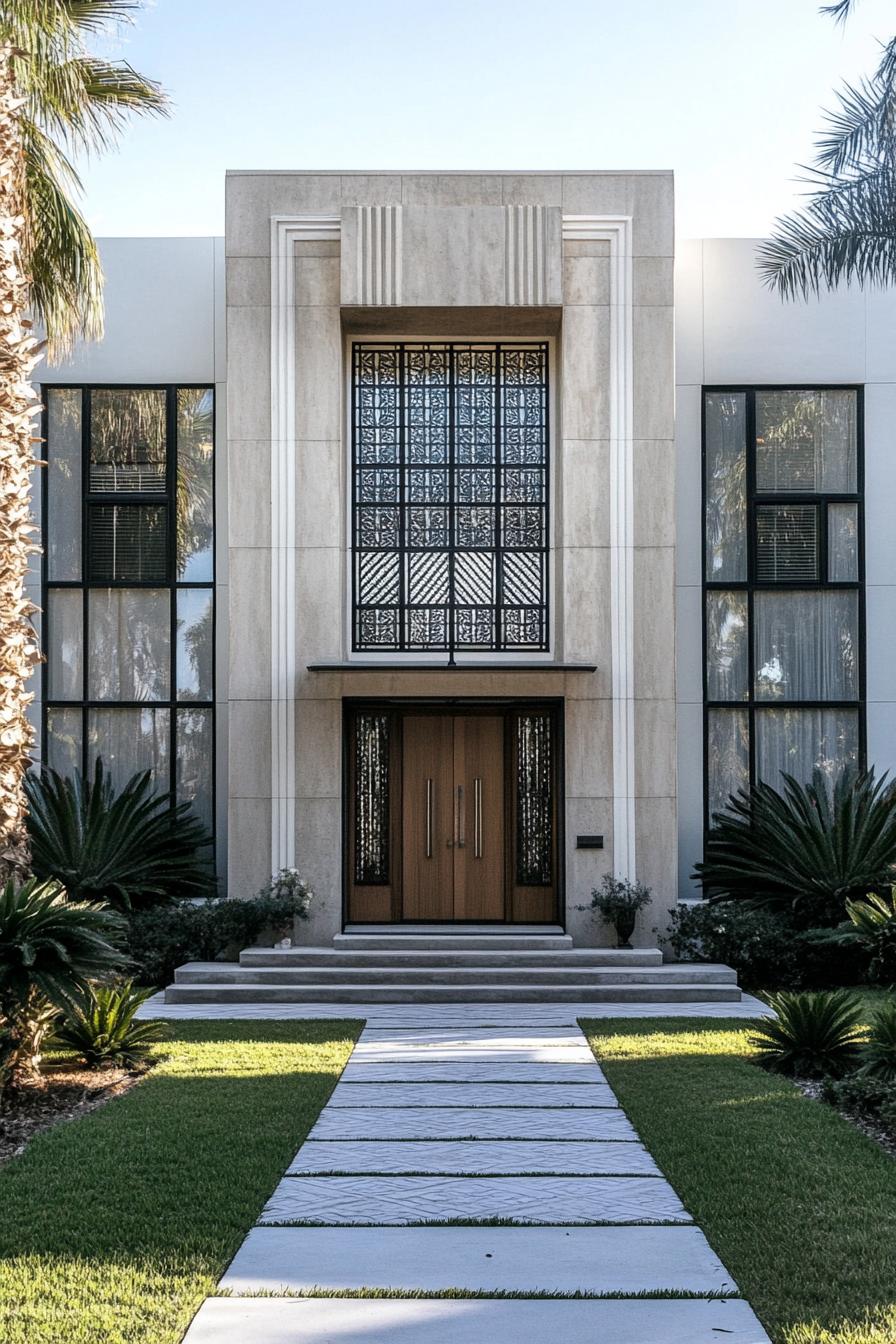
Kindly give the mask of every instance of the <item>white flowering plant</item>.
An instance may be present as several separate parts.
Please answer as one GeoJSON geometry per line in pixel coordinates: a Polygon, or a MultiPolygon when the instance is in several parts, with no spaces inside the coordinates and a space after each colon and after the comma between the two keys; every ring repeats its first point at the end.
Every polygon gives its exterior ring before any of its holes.
{"type": "Polygon", "coordinates": [[[286,867],[271,876],[270,882],[257,893],[257,899],[281,903],[295,917],[306,920],[309,918],[309,910],[314,894],[297,869],[292,867],[286,867]]]}

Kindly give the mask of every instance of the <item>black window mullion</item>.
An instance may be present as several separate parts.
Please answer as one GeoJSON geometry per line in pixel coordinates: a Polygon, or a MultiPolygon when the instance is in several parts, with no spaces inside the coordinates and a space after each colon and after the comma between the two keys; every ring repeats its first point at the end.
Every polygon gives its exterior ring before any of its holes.
{"type": "MultiPolygon", "coordinates": [[[[81,592],[82,675],[80,701],[59,701],[50,699],[46,665],[42,671],[43,701],[41,740],[46,760],[48,712],[54,709],[79,710],[81,725],[80,766],[85,775],[88,768],[88,730],[91,711],[105,709],[148,709],[168,711],[168,777],[156,780],[159,788],[169,792],[175,807],[178,751],[177,644],[178,592],[182,589],[200,589],[211,593],[212,682],[210,699],[184,702],[185,708],[210,712],[210,769],[211,835],[215,836],[215,633],[216,611],[214,582],[179,582],[177,567],[177,467],[178,391],[176,385],[112,384],[118,390],[161,390],[166,395],[166,468],[164,492],[135,492],[94,491],[90,490],[91,424],[93,387],[53,384],[53,388],[66,386],[81,393],[81,572],[79,581],[49,582],[45,545],[42,563],[44,608],[48,612],[48,594],[54,590],[81,592]],[[90,696],[90,601],[92,592],[107,589],[161,589],[169,594],[169,698],[163,701],[95,700],[90,696]],[[161,505],[167,526],[164,579],[94,579],[90,565],[91,508],[95,505],[120,506],[161,505]]],[[[45,539],[48,521],[45,488],[42,507],[42,530],[45,539]]],[[[190,383],[182,386],[215,393],[208,385],[190,383]]],[[[44,400],[44,424],[46,436],[46,396],[44,400]]]]}
{"type": "MultiPolygon", "coordinates": [[[[863,389],[842,387],[838,389],[855,393],[857,408],[856,439],[856,493],[758,491],[756,479],[756,393],[774,389],[738,386],[704,388],[701,412],[702,474],[701,490],[703,527],[701,564],[703,583],[703,664],[702,669],[704,708],[704,825],[708,828],[709,772],[709,714],[714,710],[747,709],[749,728],[749,775],[751,784],[757,781],[757,714],[767,709],[857,712],[860,765],[865,765],[867,749],[866,686],[864,485],[863,389]],[[789,591],[856,591],[858,595],[858,638],[859,685],[858,698],[846,701],[758,700],[756,694],[756,656],[755,593],[789,591]],[[739,393],[745,396],[747,525],[747,582],[716,581],[708,579],[706,561],[706,397],[708,393],[739,393]],[[818,515],[817,542],[818,578],[814,581],[759,581],[757,557],[757,505],[783,505],[808,504],[814,506],[818,515]],[[708,697],[708,636],[706,616],[706,594],[715,591],[734,591],[746,593],[748,630],[748,699],[744,701],[710,701],[708,697]],[[858,580],[831,582],[829,578],[830,553],[829,505],[839,503],[855,503],[857,520],[858,580]]],[[[827,389],[808,387],[808,392],[827,389]]]]}
{"type": "Polygon", "coordinates": [[[829,529],[828,525],[829,499],[824,496],[819,499],[817,506],[818,514],[817,539],[818,571],[819,581],[822,586],[831,587],[830,578],[831,560],[829,544],[829,529]]]}
{"type": "Polygon", "coordinates": [[[747,639],[748,668],[747,703],[748,725],[748,777],[751,784],[756,782],[755,687],[756,683],[755,630],[754,594],[756,578],[756,432],[755,393],[749,393],[745,396],[747,525],[747,639]]]}
{"type": "Polygon", "coordinates": [[[168,731],[169,737],[169,786],[172,814],[176,803],[177,763],[177,661],[178,569],[177,565],[178,533],[178,500],[177,496],[178,476],[177,443],[178,411],[176,387],[168,387],[166,402],[166,485],[168,500],[168,525],[167,530],[169,598],[169,696],[170,702],[168,731]]]}
{"type": "Polygon", "coordinates": [[[89,548],[89,510],[90,434],[92,407],[91,388],[84,388],[82,392],[82,516],[81,520],[82,530],[81,569],[83,620],[82,659],[82,686],[83,704],[81,708],[82,728],[82,773],[86,778],[88,767],[88,741],[89,713],[87,707],[89,696],[89,648],[90,632],[89,609],[90,575],[89,548]]]}

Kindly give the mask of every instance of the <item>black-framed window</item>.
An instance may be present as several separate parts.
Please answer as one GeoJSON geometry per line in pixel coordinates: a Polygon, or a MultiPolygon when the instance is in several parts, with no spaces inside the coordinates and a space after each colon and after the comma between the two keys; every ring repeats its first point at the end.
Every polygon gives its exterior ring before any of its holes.
{"type": "Polygon", "coordinates": [[[782,771],[807,780],[817,766],[832,778],[844,765],[865,763],[865,685],[863,487],[863,411],[861,387],[707,387],[703,394],[703,473],[704,529],[703,565],[705,820],[724,807],[731,794],[751,782],[779,783],[782,771]]]}
{"type": "Polygon", "coordinates": [[[98,755],[119,786],[138,770],[151,769],[158,787],[192,803],[197,814],[214,834],[214,390],[207,386],[54,386],[44,387],[45,488],[43,498],[43,761],[63,773],[91,772],[98,755]]]}
{"type": "Polygon", "coordinates": [[[353,583],[352,644],[354,651],[448,653],[495,651],[546,652],[549,648],[549,438],[548,345],[544,342],[363,342],[352,346],[352,515],[353,583]]]}

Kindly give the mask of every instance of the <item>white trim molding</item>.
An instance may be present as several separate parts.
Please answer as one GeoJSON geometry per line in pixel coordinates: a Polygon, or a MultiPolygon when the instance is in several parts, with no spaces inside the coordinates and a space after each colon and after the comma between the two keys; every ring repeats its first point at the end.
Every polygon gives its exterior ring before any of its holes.
{"type": "Polygon", "coordinates": [[[295,707],[297,673],[295,552],[296,532],[296,452],[295,429],[296,376],[295,245],[297,241],[338,241],[341,233],[339,216],[271,216],[271,809],[271,873],[295,866],[296,780],[295,707]]]}
{"type": "Polygon", "coordinates": [[[564,240],[603,240],[609,244],[611,286],[609,398],[610,426],[611,671],[613,728],[613,869],[619,878],[636,879],[634,647],[634,638],[633,325],[632,216],[563,215],[562,236],[564,240]]]}

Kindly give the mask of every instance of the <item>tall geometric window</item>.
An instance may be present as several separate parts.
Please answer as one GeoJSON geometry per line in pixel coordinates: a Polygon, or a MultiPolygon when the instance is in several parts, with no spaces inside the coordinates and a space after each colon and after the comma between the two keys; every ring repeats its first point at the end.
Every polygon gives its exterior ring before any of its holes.
{"type": "Polygon", "coordinates": [[[151,769],[157,787],[193,804],[197,815],[214,830],[214,393],[207,387],[115,387],[46,387],[44,421],[46,472],[43,521],[44,762],[65,774],[76,768],[91,773],[98,755],[118,785],[138,770],[151,769]]]}
{"type": "Polygon", "coordinates": [[[355,343],[352,358],[352,433],[353,647],[358,652],[410,652],[547,651],[549,647],[548,571],[549,567],[549,464],[548,347],[541,342],[397,343],[355,343]]]}
{"type": "Polygon", "coordinates": [[[782,771],[806,780],[817,766],[832,778],[844,765],[864,760],[864,655],[861,400],[858,388],[735,389],[713,388],[704,390],[704,601],[706,820],[724,807],[730,794],[754,781],[779,784],[782,771]]]}

